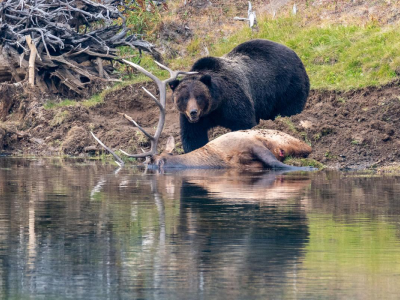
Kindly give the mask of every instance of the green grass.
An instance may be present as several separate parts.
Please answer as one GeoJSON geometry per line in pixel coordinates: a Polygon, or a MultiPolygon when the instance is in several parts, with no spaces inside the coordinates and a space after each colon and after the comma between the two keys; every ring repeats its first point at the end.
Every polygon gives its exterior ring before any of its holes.
{"type": "Polygon", "coordinates": [[[287,157],[284,161],[285,164],[301,167],[305,167],[309,166],[321,170],[325,168],[325,165],[313,159],[309,158],[301,158],[287,157]]]}
{"type": "MultiPolygon", "coordinates": [[[[221,56],[227,53],[239,44],[254,38],[269,39],[286,45],[294,50],[302,60],[307,70],[313,89],[347,90],[388,83],[397,77],[396,72],[400,72],[400,31],[396,25],[380,27],[373,23],[367,26],[351,25],[328,25],[324,26],[304,25],[301,16],[272,19],[259,19],[259,31],[251,30],[244,22],[234,35],[216,40],[206,36],[201,39],[197,36],[185,47],[187,55],[166,62],[171,68],[176,69],[188,70],[195,60],[201,56],[200,48],[207,47],[211,56],[221,56]]],[[[93,96],[89,99],[78,103],[88,107],[102,103],[107,94],[128,85],[150,80],[145,76],[135,72],[124,77],[122,82],[93,96]]],[[[158,13],[148,14],[143,12],[138,14],[129,16],[131,24],[138,32],[153,32],[160,22],[160,17],[158,13]]],[[[149,55],[144,54],[140,61],[140,65],[160,78],[167,78],[169,73],[157,67],[149,55]]],[[[57,103],[51,102],[45,103],[45,108],[50,109],[77,104],[71,100],[65,100],[57,103]]],[[[136,53],[133,49],[121,47],[121,57],[136,53]]],[[[127,73],[127,66],[121,64],[120,71],[127,73]]],[[[131,61],[138,63],[139,57],[130,57],[131,61]]]]}
{"type": "Polygon", "coordinates": [[[60,125],[63,123],[70,117],[70,113],[67,111],[59,111],[49,123],[52,127],[60,125]]]}
{"type": "Polygon", "coordinates": [[[382,167],[378,167],[375,165],[371,166],[371,168],[375,168],[377,171],[379,175],[386,174],[384,175],[390,174],[399,175],[400,173],[400,165],[395,163],[394,165],[386,166],[382,167]]]}
{"type": "MultiPolygon", "coordinates": [[[[212,56],[221,56],[227,53],[240,43],[256,38],[269,39],[286,45],[294,50],[302,60],[306,67],[313,89],[329,89],[346,90],[368,86],[375,86],[392,81],[396,76],[396,69],[400,67],[400,32],[396,26],[379,27],[372,23],[368,26],[348,25],[332,25],[326,26],[304,25],[300,17],[284,18],[259,20],[259,31],[253,31],[244,24],[242,28],[230,37],[221,39],[213,45],[208,45],[212,56]]],[[[177,62],[177,65],[187,64],[188,60],[184,59],[177,62]]]]}
{"type": "Polygon", "coordinates": [[[47,109],[53,109],[63,107],[72,106],[70,105],[75,105],[76,101],[68,99],[65,99],[59,102],[49,101],[44,104],[44,108],[47,109]]]}
{"type": "Polygon", "coordinates": [[[152,10],[148,11],[145,7],[141,7],[138,3],[133,2],[130,7],[130,9],[125,12],[126,21],[126,25],[135,33],[139,35],[143,35],[146,36],[146,40],[150,39],[152,34],[154,34],[159,25],[162,21],[159,9],[155,6],[152,10]]]}

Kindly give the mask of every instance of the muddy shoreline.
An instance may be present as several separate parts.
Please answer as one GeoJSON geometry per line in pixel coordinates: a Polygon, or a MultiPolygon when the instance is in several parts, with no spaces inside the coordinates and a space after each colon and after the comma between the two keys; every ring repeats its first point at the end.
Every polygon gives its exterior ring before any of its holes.
{"type": "MultiPolygon", "coordinates": [[[[10,93],[7,85],[8,95],[12,95],[7,101],[8,114],[3,116],[3,120],[0,124],[0,153],[16,155],[53,156],[67,155],[84,157],[98,154],[102,149],[89,134],[90,130],[96,133],[101,140],[113,149],[122,149],[132,153],[139,152],[149,146],[148,140],[118,113],[127,113],[150,132],[154,131],[158,121],[158,108],[140,87],[144,84],[135,84],[110,93],[105,98],[104,102],[92,107],[87,107],[80,103],[55,109],[45,109],[43,105],[47,99],[39,93],[27,92],[17,87],[10,93]]],[[[255,128],[268,128],[280,130],[306,141],[313,147],[313,153],[309,156],[330,168],[339,169],[363,169],[393,165],[400,161],[400,84],[398,80],[384,86],[367,88],[346,92],[312,90],[303,113],[289,117],[278,117],[274,120],[263,121],[255,128]]],[[[168,136],[173,135],[177,142],[177,154],[183,153],[180,144],[178,114],[169,95],[167,102],[166,124],[161,137],[160,151],[168,136]]],[[[215,128],[210,133],[210,140],[228,131],[222,128],[215,128]]],[[[144,83],[147,89],[156,94],[155,87],[150,83],[144,83]]],[[[4,84],[0,86],[0,93],[6,88],[4,84]]],[[[2,109],[5,105],[4,99],[0,104],[2,109]]]]}
{"type": "MultiPolygon", "coordinates": [[[[46,109],[44,105],[50,100],[48,95],[42,94],[38,89],[19,84],[0,84],[0,155],[54,157],[63,156],[84,157],[98,155],[103,151],[88,132],[93,131],[105,143],[113,149],[122,149],[131,153],[139,153],[150,145],[143,135],[118,113],[127,113],[149,132],[154,132],[158,119],[158,108],[141,88],[142,84],[153,93],[157,92],[150,82],[125,87],[107,94],[103,102],[89,108],[83,101],[73,105],[50,109],[46,109]]],[[[309,157],[323,163],[327,168],[342,169],[372,169],[397,165],[400,172],[400,79],[383,86],[364,88],[347,92],[339,91],[312,90],[304,110],[301,114],[287,118],[278,117],[274,120],[263,121],[255,128],[268,128],[280,130],[306,141],[312,146],[313,152],[309,157]]],[[[160,45],[166,58],[185,57],[188,45],[196,35],[202,36],[206,32],[214,32],[216,27],[221,29],[212,37],[217,40],[233,33],[239,27],[233,17],[247,11],[247,1],[230,2],[225,0],[215,0],[211,6],[208,1],[194,0],[185,5],[177,4],[170,7],[174,17],[167,16],[160,27],[160,45]]],[[[400,15],[398,4],[382,2],[362,2],[349,3],[342,1],[331,4],[327,1],[321,1],[310,7],[305,3],[298,3],[298,10],[304,12],[304,21],[319,24],[324,22],[345,24],[350,21],[365,25],[372,20],[380,24],[391,24],[398,21],[400,15]]],[[[162,149],[168,136],[173,135],[177,142],[177,154],[183,153],[179,135],[179,117],[169,94],[167,102],[166,123],[161,137],[160,150],[162,149]]],[[[266,13],[276,10],[278,14],[285,15],[287,11],[291,11],[292,1],[276,1],[269,4],[258,0],[252,3],[262,12],[266,13]]],[[[228,131],[222,128],[215,128],[209,134],[211,140],[228,131]]],[[[198,55],[207,55],[208,49],[199,51],[198,55]]]]}

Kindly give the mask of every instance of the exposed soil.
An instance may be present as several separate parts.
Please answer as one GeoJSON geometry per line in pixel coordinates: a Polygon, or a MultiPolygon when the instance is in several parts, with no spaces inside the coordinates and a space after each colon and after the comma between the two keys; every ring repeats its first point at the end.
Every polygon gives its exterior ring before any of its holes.
{"type": "Polygon", "coordinates": [[[312,91],[307,103],[306,107],[302,113],[288,118],[278,118],[273,121],[263,121],[256,127],[278,129],[311,143],[314,152],[309,156],[331,167],[338,168],[348,168],[361,169],[376,166],[389,165],[400,160],[400,91],[399,80],[385,86],[379,87],[369,87],[364,89],[347,92],[323,91],[312,91]]]}
{"type": "MultiPolygon", "coordinates": [[[[371,87],[350,92],[312,91],[304,111],[300,114],[287,118],[278,118],[274,120],[261,121],[257,128],[267,128],[278,129],[309,142],[313,148],[313,153],[309,156],[333,168],[349,168],[362,169],[374,166],[386,166],[400,160],[400,85],[397,81],[382,87],[371,87]]],[[[65,154],[70,155],[87,155],[101,149],[90,135],[90,130],[96,133],[101,140],[113,149],[123,149],[129,152],[141,152],[141,148],[149,147],[148,140],[117,112],[125,112],[150,132],[154,131],[157,124],[159,111],[156,105],[141,89],[141,85],[136,84],[111,93],[105,98],[105,102],[89,109],[81,104],[47,111],[36,98],[31,96],[30,101],[20,99],[30,99],[23,91],[13,94],[15,101],[10,109],[13,113],[8,116],[5,122],[0,123],[0,147],[5,153],[40,155],[40,156],[65,154]],[[24,113],[20,111],[23,107],[24,113]]],[[[182,152],[180,145],[178,114],[169,96],[165,127],[161,139],[160,151],[168,136],[172,135],[176,138],[178,153],[182,152]]],[[[222,127],[210,131],[211,140],[227,131],[222,127]]],[[[155,89],[151,83],[146,83],[146,88],[155,93],[155,89]]]]}
{"type": "MultiPolygon", "coordinates": [[[[296,12],[303,18],[306,23],[315,22],[319,24],[330,23],[342,24],[355,23],[364,24],[372,21],[381,24],[392,24],[400,19],[400,4],[398,1],[370,0],[355,0],[351,1],[343,0],[311,0],[306,1],[290,0],[272,0],[268,1],[258,0],[253,0],[252,3],[253,10],[255,10],[258,17],[263,16],[271,16],[275,13],[276,16],[292,14],[293,5],[296,4],[296,12]]],[[[246,15],[248,6],[248,1],[239,0],[235,2],[235,7],[229,6],[229,0],[213,0],[211,6],[209,1],[197,0],[192,0],[187,7],[183,6],[179,9],[186,9],[189,13],[196,14],[202,14],[205,8],[222,12],[228,8],[233,12],[246,15]]],[[[221,14],[219,20],[221,22],[221,14]]]]}
{"type": "Polygon", "coordinates": [[[169,59],[173,59],[180,55],[178,48],[183,44],[188,42],[193,36],[192,30],[188,27],[187,22],[183,21],[170,21],[161,23],[159,30],[159,37],[158,44],[163,54],[164,58],[169,59]]]}
{"type": "MultiPolygon", "coordinates": [[[[115,92],[109,93],[105,98],[104,103],[89,108],[79,103],[77,105],[48,110],[44,108],[40,97],[29,97],[22,88],[19,92],[9,93],[6,98],[0,97],[0,106],[7,98],[8,115],[0,125],[0,150],[6,153],[38,155],[56,155],[60,154],[75,155],[82,155],[100,148],[90,134],[91,129],[105,143],[112,148],[120,148],[130,152],[140,151],[150,144],[142,133],[138,131],[118,113],[127,113],[149,132],[154,132],[158,119],[159,110],[152,99],[146,95],[141,88],[142,84],[125,87],[115,92]],[[22,106],[26,112],[19,112],[22,106]]],[[[172,103],[168,102],[166,121],[162,139],[171,133],[177,138],[179,133],[178,114],[174,110],[172,103]]],[[[156,89],[152,84],[144,83],[145,87],[156,95],[156,89]]]]}

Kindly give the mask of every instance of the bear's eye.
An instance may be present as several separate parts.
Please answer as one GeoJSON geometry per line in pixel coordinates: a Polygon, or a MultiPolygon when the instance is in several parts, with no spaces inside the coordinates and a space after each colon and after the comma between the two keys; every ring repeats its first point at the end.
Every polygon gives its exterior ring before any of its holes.
{"type": "Polygon", "coordinates": [[[199,104],[201,104],[205,105],[206,103],[206,97],[202,96],[199,96],[196,98],[199,104]]]}
{"type": "Polygon", "coordinates": [[[177,103],[185,103],[185,98],[180,97],[179,99],[178,97],[177,103]]]}

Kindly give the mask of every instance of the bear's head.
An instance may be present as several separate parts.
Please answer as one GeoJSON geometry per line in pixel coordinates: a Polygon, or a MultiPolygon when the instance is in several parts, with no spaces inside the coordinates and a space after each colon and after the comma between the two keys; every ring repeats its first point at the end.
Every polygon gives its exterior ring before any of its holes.
{"type": "Polygon", "coordinates": [[[186,116],[189,122],[193,123],[198,122],[201,117],[209,113],[211,107],[212,101],[210,92],[211,80],[211,76],[207,74],[208,75],[193,76],[184,78],[182,81],[176,80],[172,81],[169,85],[173,91],[173,99],[179,111],[186,116]]]}

